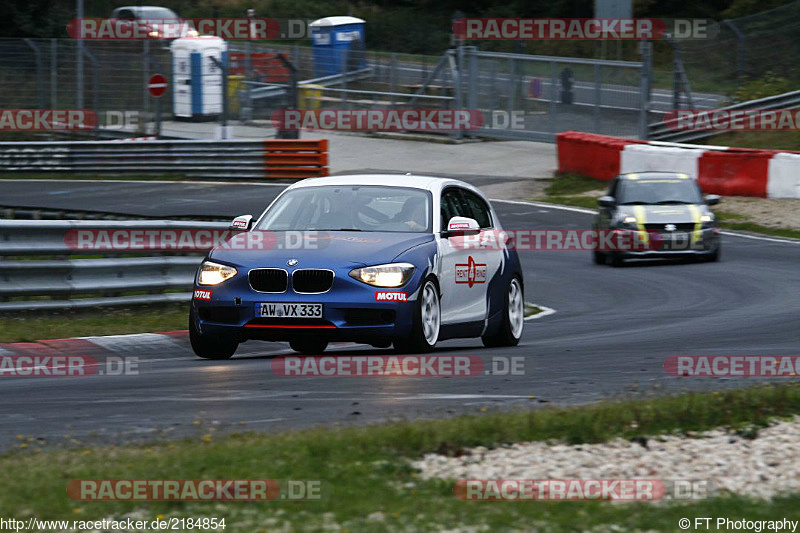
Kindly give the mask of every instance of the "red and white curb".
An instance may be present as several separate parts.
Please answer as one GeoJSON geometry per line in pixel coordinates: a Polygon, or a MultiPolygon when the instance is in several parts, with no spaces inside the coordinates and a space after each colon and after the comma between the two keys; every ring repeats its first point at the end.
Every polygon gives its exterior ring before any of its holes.
{"type": "Polygon", "coordinates": [[[107,355],[159,355],[190,350],[187,330],[159,333],[147,333],[120,335],[80,337],[76,338],[42,340],[31,342],[0,343],[0,356],[45,356],[68,355],[85,355],[99,357],[107,355]]]}
{"type": "MultiPolygon", "coordinates": [[[[113,356],[136,356],[150,359],[160,356],[182,357],[187,356],[194,356],[189,340],[189,330],[178,330],[169,332],[80,337],[74,338],[42,340],[31,342],[0,343],[0,357],[36,356],[40,357],[74,355],[98,357],[113,356]]],[[[285,343],[255,341],[242,344],[235,354],[239,356],[273,354],[277,352],[290,351],[285,343]]],[[[331,347],[353,346],[353,343],[331,342],[331,347]]]]}

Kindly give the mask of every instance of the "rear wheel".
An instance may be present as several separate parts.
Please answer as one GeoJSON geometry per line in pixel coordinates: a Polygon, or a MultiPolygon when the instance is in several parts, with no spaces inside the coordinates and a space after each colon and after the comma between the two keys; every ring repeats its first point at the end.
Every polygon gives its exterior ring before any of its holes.
{"type": "Polygon", "coordinates": [[[291,348],[298,353],[305,355],[315,355],[323,353],[327,346],[329,341],[311,338],[304,338],[300,339],[294,339],[289,342],[291,348]]]}
{"type": "Polygon", "coordinates": [[[606,257],[605,253],[597,251],[593,251],[593,260],[594,264],[599,265],[605,265],[606,263],[606,257]]]}
{"type": "Polygon", "coordinates": [[[611,265],[616,268],[624,266],[624,260],[622,256],[619,252],[612,252],[611,254],[610,252],[611,265]]]}
{"type": "Polygon", "coordinates": [[[521,282],[518,277],[514,277],[511,281],[507,290],[505,300],[505,308],[503,314],[503,320],[499,330],[494,335],[481,337],[485,347],[516,346],[519,342],[521,338],[524,325],[524,295],[521,282]]]}
{"type": "Polygon", "coordinates": [[[190,314],[189,334],[191,347],[196,355],[204,359],[221,360],[229,359],[234,355],[239,343],[234,340],[201,334],[196,327],[194,312],[190,314]]]}
{"type": "Polygon", "coordinates": [[[421,353],[433,351],[438,340],[441,322],[441,309],[438,288],[433,278],[428,278],[423,284],[418,297],[414,314],[414,320],[411,333],[408,338],[396,339],[392,342],[396,350],[409,353],[421,353]]]}

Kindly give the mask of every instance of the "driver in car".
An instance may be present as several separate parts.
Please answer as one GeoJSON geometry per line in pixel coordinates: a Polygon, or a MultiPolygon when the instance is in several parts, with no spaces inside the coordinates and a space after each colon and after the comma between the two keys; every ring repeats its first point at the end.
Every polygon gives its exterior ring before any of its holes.
{"type": "Polygon", "coordinates": [[[409,197],[404,203],[402,208],[394,218],[394,220],[401,221],[412,231],[425,231],[428,225],[427,222],[426,203],[423,197],[409,197]]]}

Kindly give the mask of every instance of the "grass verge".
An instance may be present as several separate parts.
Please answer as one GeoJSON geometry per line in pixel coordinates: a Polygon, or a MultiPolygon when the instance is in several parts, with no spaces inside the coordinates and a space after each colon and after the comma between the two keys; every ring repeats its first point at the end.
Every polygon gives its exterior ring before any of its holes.
{"type": "Polygon", "coordinates": [[[318,429],[271,435],[251,434],[215,437],[212,425],[204,436],[175,442],[132,446],[93,448],[78,443],[75,449],[50,449],[41,441],[29,441],[22,434],[15,449],[0,456],[0,464],[8,490],[0,492],[0,510],[5,515],[26,518],[96,519],[133,513],[151,521],[159,514],[169,517],[226,517],[228,531],[250,531],[260,527],[289,530],[422,531],[446,528],[454,531],[485,524],[491,530],[585,530],[613,524],[620,530],[676,530],[677,519],[686,516],[727,516],[751,519],[798,516],[800,497],[795,496],[764,502],[732,497],[664,506],[641,503],[618,505],[599,502],[544,503],[540,502],[463,502],[454,498],[450,481],[422,481],[406,459],[433,452],[457,455],[466,447],[487,446],[523,441],[555,439],[572,444],[603,441],[616,437],[632,439],[667,433],[685,434],[722,426],[757,439],[757,430],[773,418],[800,413],[800,385],[790,384],[708,393],[694,393],[643,401],[639,400],[572,408],[555,408],[459,417],[441,420],[338,429],[318,429]],[[77,502],[66,497],[65,488],[70,479],[251,479],[258,478],[323,480],[333,487],[329,498],[319,501],[245,503],[181,502],[77,502]]]}
{"type": "Polygon", "coordinates": [[[726,133],[714,136],[707,139],[706,144],[710,145],[775,150],[786,150],[795,151],[800,150],[800,131],[767,131],[759,132],[757,131],[749,132],[742,131],[726,133]]]}
{"type": "Polygon", "coordinates": [[[188,328],[189,303],[139,306],[127,308],[110,308],[86,310],[31,312],[8,314],[0,314],[0,342],[17,342],[76,337],[125,334],[161,331],[182,330],[188,328]]]}

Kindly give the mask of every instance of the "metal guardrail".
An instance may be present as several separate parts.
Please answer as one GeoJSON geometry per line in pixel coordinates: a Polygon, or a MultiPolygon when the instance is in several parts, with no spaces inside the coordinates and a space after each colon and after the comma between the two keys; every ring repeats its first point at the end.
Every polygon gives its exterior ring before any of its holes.
{"type": "Polygon", "coordinates": [[[190,300],[194,275],[202,257],[198,252],[157,252],[132,249],[104,251],[90,250],[78,253],[67,244],[67,233],[73,230],[224,230],[228,228],[228,223],[177,221],[62,221],[0,220],[0,312],[93,307],[186,301],[190,300]]]}
{"type": "Polygon", "coordinates": [[[115,141],[7,142],[0,143],[0,172],[62,172],[92,174],[160,174],[176,173],[193,177],[234,178],[301,178],[327,175],[327,141],[266,140],[262,141],[230,140],[223,141],[203,140],[189,140],[169,141],[158,140],[135,142],[115,141]]]}
{"type": "MultiPolygon", "coordinates": [[[[697,140],[728,132],[726,130],[692,130],[680,131],[670,128],[669,125],[677,123],[676,119],[648,124],[648,139],[683,143],[697,140]]],[[[800,108],[800,90],[739,103],[718,109],[720,111],[757,109],[761,110],[784,109],[800,108]]]]}

